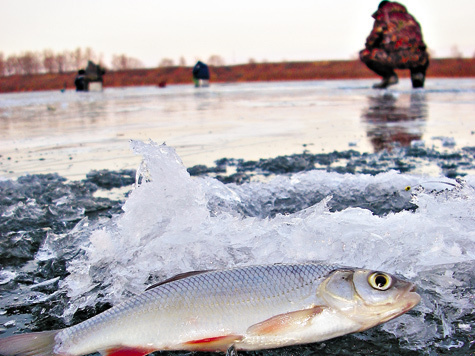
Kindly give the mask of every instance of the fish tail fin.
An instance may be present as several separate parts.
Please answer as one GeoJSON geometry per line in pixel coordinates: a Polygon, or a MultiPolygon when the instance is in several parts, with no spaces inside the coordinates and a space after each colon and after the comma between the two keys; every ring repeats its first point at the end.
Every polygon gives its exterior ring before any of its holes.
{"type": "Polygon", "coordinates": [[[7,356],[49,356],[54,355],[55,336],[60,330],[55,330],[53,331],[37,332],[15,335],[0,339],[0,355],[7,356]]]}

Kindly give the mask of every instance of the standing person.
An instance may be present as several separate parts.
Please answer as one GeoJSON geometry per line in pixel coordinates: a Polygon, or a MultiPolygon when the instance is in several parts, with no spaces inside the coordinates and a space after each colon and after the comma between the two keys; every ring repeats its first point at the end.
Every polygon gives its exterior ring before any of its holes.
{"type": "Polygon", "coordinates": [[[86,74],[85,70],[84,69],[80,69],[75,79],[74,83],[76,87],[76,91],[87,91],[87,83],[85,74],[86,74]]]}
{"type": "Polygon", "coordinates": [[[210,77],[208,66],[204,63],[200,61],[198,61],[193,68],[192,73],[194,82],[196,87],[204,86],[208,86],[210,77]]]}
{"type": "Polygon", "coordinates": [[[423,39],[420,24],[409,14],[404,6],[396,2],[386,1],[382,1],[379,5],[377,10],[372,16],[375,20],[373,29],[366,40],[365,48],[360,53],[360,58],[367,66],[370,69],[382,77],[382,82],[374,85],[373,88],[386,88],[390,85],[398,83],[398,76],[393,69],[409,69],[411,73],[411,79],[413,88],[419,88],[424,86],[425,77],[426,71],[429,65],[429,57],[423,39]]]}

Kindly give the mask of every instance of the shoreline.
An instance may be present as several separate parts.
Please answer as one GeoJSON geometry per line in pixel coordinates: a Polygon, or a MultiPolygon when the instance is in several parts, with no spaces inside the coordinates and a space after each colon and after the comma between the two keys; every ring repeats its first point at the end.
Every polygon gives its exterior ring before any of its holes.
{"type": "MultiPolygon", "coordinates": [[[[318,80],[347,79],[364,79],[379,78],[359,60],[331,60],[327,61],[297,62],[263,63],[257,63],[215,67],[210,65],[211,83],[227,83],[271,81],[318,80]]],[[[134,69],[118,71],[108,71],[104,77],[104,88],[113,87],[144,86],[157,85],[161,82],[166,82],[167,85],[182,84],[192,84],[191,75],[192,67],[180,67],[176,66],[142,69],[134,69]]],[[[74,89],[75,71],[65,73],[51,73],[27,75],[16,75],[0,77],[0,93],[23,92],[68,89],[74,89]]],[[[432,59],[427,74],[427,78],[468,78],[475,77],[475,58],[444,58],[442,59],[432,59]]],[[[396,70],[401,79],[409,77],[409,70],[396,70]]]]}

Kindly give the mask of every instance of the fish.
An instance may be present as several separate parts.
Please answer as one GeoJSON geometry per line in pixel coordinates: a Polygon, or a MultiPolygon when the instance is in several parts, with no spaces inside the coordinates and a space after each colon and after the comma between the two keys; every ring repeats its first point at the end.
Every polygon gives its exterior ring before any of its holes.
{"type": "Polygon", "coordinates": [[[181,274],[151,286],[143,292],[81,323],[64,329],[15,335],[0,339],[0,354],[6,356],[31,356],[35,355],[76,356],[99,352],[105,356],[143,356],[155,351],[174,350],[220,352],[235,356],[241,350],[245,351],[278,348],[293,345],[313,343],[352,333],[363,331],[406,313],[419,303],[420,297],[413,283],[385,272],[313,262],[292,264],[257,265],[218,270],[198,271],[181,274]]]}

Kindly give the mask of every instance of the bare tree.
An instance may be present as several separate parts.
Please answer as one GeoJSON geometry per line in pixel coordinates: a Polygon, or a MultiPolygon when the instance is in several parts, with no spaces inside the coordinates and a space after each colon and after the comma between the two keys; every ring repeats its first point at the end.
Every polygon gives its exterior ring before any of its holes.
{"type": "Polygon", "coordinates": [[[86,66],[88,60],[90,60],[96,63],[100,63],[100,59],[94,52],[90,47],[87,47],[84,52],[83,57],[83,65],[86,66]]]}
{"type": "MultiPolygon", "coordinates": [[[[28,51],[18,55],[11,55],[5,58],[2,52],[0,52],[0,76],[19,74],[20,75],[26,75],[44,72],[51,73],[64,73],[70,71],[75,71],[86,66],[88,59],[98,64],[105,69],[103,62],[103,54],[97,56],[91,48],[82,49],[78,48],[72,51],[65,50],[59,53],[55,53],[50,49],[46,49],[41,52],[36,52],[28,51]]],[[[113,55],[112,64],[114,70],[125,69],[143,68],[143,64],[139,59],[122,55],[113,55]]],[[[163,64],[173,65],[173,60],[168,60],[163,64]]]]}
{"type": "Polygon", "coordinates": [[[44,70],[48,73],[52,73],[56,72],[57,66],[56,67],[55,55],[53,51],[49,49],[48,50],[44,50],[42,56],[42,62],[44,70]]]}
{"type": "Polygon", "coordinates": [[[16,56],[12,56],[12,55],[8,57],[5,62],[5,70],[7,75],[9,75],[20,74],[15,72],[17,67],[16,62],[17,64],[17,60],[16,56]]]}
{"type": "Polygon", "coordinates": [[[3,52],[0,52],[0,76],[5,76],[6,74],[6,72],[5,61],[3,52]]]}
{"type": "Polygon", "coordinates": [[[174,61],[172,59],[166,58],[164,58],[160,61],[159,66],[160,67],[170,67],[174,66],[174,61]]]}
{"type": "Polygon", "coordinates": [[[64,73],[67,69],[67,55],[63,52],[64,53],[60,53],[55,56],[55,59],[57,71],[59,73],[64,73]]]}
{"type": "Polygon", "coordinates": [[[143,68],[144,66],[143,62],[137,58],[129,57],[129,64],[130,68],[134,69],[143,68]]]}
{"type": "Polygon", "coordinates": [[[83,54],[81,48],[77,48],[77,49],[69,53],[71,64],[74,68],[79,69],[85,67],[84,59],[83,54]]]}
{"type": "Polygon", "coordinates": [[[38,54],[30,51],[27,51],[17,58],[17,62],[19,73],[17,74],[24,74],[28,75],[40,73],[41,69],[41,61],[38,54]]]}
{"type": "Polygon", "coordinates": [[[217,55],[211,55],[208,60],[208,64],[214,66],[223,66],[225,65],[225,61],[224,60],[221,56],[217,55]]]}
{"type": "Polygon", "coordinates": [[[124,55],[113,55],[111,63],[114,70],[122,70],[127,69],[127,57],[124,55]]]}
{"type": "Polygon", "coordinates": [[[15,75],[13,74],[22,75],[26,74],[26,75],[39,73],[41,71],[42,67],[40,58],[38,54],[30,51],[22,54],[18,56],[14,55],[10,55],[4,63],[5,67],[4,67],[7,75],[15,75]]]}
{"type": "Polygon", "coordinates": [[[453,45],[451,48],[451,57],[457,59],[461,59],[463,56],[463,54],[459,49],[457,45],[453,45]]]}
{"type": "Polygon", "coordinates": [[[182,67],[186,66],[186,61],[184,57],[182,57],[184,56],[180,57],[179,62],[179,66],[183,66],[182,67]]]}
{"type": "Polygon", "coordinates": [[[120,55],[113,55],[111,63],[114,70],[123,70],[130,69],[141,68],[143,67],[143,63],[139,60],[135,58],[129,57],[128,57],[124,54],[120,55]]]}

